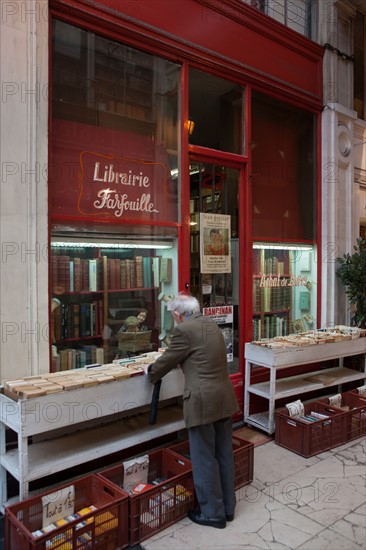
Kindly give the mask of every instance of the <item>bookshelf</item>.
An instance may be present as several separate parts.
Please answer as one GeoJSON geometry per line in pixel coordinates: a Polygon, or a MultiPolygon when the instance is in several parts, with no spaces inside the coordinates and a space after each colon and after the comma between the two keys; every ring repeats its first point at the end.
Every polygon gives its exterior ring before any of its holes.
{"type": "Polygon", "coordinates": [[[253,340],[257,340],[261,338],[271,338],[277,336],[283,336],[292,332],[292,288],[289,284],[292,272],[293,258],[292,251],[279,249],[274,250],[261,248],[253,250],[253,340]]]}
{"type": "Polygon", "coordinates": [[[153,238],[140,242],[133,240],[117,241],[110,244],[93,240],[65,239],[61,236],[54,235],[51,244],[50,273],[52,296],[52,314],[51,319],[52,333],[53,371],[81,368],[94,363],[101,364],[111,362],[118,357],[128,357],[132,354],[158,349],[160,345],[159,340],[163,322],[161,312],[162,308],[158,298],[162,291],[170,293],[176,281],[176,246],[172,239],[158,242],[153,238]],[[129,332],[133,330],[145,333],[139,340],[142,344],[139,350],[137,343],[132,350],[127,341],[128,333],[123,339],[125,347],[120,336],[121,331],[129,332]],[[145,317],[134,329],[128,328],[124,321],[135,319],[141,312],[145,317]]]}

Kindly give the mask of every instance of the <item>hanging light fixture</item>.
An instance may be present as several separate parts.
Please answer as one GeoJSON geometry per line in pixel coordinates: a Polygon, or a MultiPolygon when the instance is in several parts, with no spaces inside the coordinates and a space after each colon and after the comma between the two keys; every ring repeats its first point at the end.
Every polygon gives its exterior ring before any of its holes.
{"type": "Polygon", "coordinates": [[[188,135],[191,136],[192,136],[194,130],[195,124],[195,123],[192,119],[188,119],[187,123],[188,135]]]}

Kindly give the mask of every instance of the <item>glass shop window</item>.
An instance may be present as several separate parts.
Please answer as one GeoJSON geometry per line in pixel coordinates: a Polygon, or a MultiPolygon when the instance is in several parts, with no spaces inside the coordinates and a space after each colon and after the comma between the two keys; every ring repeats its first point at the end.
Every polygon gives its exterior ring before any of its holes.
{"type": "Polygon", "coordinates": [[[257,92],[252,93],[252,128],[251,147],[252,161],[253,235],[255,239],[274,240],[272,239],[303,241],[314,241],[317,237],[317,211],[316,158],[316,118],[314,114],[286,104],[257,92]]]}
{"type": "Polygon", "coordinates": [[[76,178],[81,160],[80,151],[95,152],[101,155],[118,157],[125,160],[125,166],[116,170],[116,162],[109,173],[109,163],[102,157],[96,177],[110,183],[116,183],[113,177],[116,172],[135,175],[135,183],[143,170],[138,166],[138,174],[133,174],[134,168],[126,163],[142,162],[146,165],[155,163],[155,171],[160,180],[174,178],[173,185],[167,185],[171,207],[175,209],[174,220],[178,222],[178,171],[180,80],[181,66],[164,59],[55,19],[52,26],[52,106],[53,128],[53,152],[51,180],[54,184],[54,191],[51,195],[53,211],[61,215],[70,215],[61,188],[65,179],[76,178]]]}
{"type": "Polygon", "coordinates": [[[52,355],[52,370],[67,370],[93,364],[104,364],[157,350],[167,345],[174,326],[168,302],[178,291],[178,226],[180,215],[179,132],[180,108],[180,65],[54,19],[52,26],[52,126],[49,180],[51,239],[50,252],[52,355]]]}
{"type": "Polygon", "coordinates": [[[155,351],[168,344],[174,326],[168,302],[177,292],[177,232],[175,228],[151,228],[149,233],[141,234],[138,227],[130,227],[128,233],[123,234],[120,228],[114,227],[103,233],[91,232],[86,227],[53,225],[52,231],[50,265],[51,271],[51,309],[52,359],[54,372],[85,367],[92,364],[105,364],[155,351]]]}
{"type": "Polygon", "coordinates": [[[253,313],[252,324],[254,341],[264,338],[272,338],[317,329],[317,296],[316,292],[317,284],[317,261],[316,246],[296,243],[255,242],[253,246],[253,313]]]}
{"type": "Polygon", "coordinates": [[[189,72],[189,120],[194,123],[194,129],[189,138],[190,144],[233,153],[240,154],[244,153],[244,132],[243,128],[244,94],[243,87],[239,85],[219,77],[191,68],[189,72]]]}

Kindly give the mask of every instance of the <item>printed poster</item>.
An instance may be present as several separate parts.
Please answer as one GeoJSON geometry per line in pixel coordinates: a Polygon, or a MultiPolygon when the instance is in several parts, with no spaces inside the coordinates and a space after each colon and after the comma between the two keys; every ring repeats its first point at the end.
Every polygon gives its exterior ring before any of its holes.
{"type": "Polygon", "coordinates": [[[226,273],[231,273],[231,244],[230,240],[231,228],[231,222],[230,215],[226,215],[205,213],[200,213],[200,248],[201,270],[201,274],[226,273]]]}
{"type": "Polygon", "coordinates": [[[203,308],[203,315],[211,318],[217,323],[220,328],[223,335],[226,346],[227,352],[227,361],[232,363],[233,359],[233,305],[224,305],[222,306],[215,306],[203,308]]]}

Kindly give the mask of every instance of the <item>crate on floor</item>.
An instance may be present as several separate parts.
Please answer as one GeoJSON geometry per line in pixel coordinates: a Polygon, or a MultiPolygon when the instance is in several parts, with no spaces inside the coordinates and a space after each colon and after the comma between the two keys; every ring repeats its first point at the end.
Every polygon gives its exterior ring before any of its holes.
{"type": "MultiPolygon", "coordinates": [[[[134,545],[150,537],[186,516],[189,510],[194,508],[194,490],[191,465],[189,461],[167,449],[162,449],[149,453],[149,466],[147,484],[154,485],[137,494],[129,494],[129,545],[134,545]]],[[[124,468],[122,464],[101,471],[97,475],[120,487],[123,487],[124,473],[124,468]]]]}
{"type": "MultiPolygon", "coordinates": [[[[235,491],[249,483],[253,480],[254,459],[254,444],[248,441],[237,438],[234,433],[232,440],[233,441],[234,461],[234,485],[235,491]]],[[[170,450],[190,460],[190,454],[189,441],[186,440],[169,447],[170,450]]]]}
{"type": "MultiPolygon", "coordinates": [[[[346,430],[346,441],[350,441],[366,435],[366,397],[362,397],[353,391],[341,393],[341,402],[340,406],[345,414],[346,416],[346,422],[345,426],[346,430]]],[[[319,399],[319,402],[325,403],[329,403],[329,398],[319,399]]]]}
{"type": "Polygon", "coordinates": [[[36,496],[9,506],[5,508],[5,550],[44,550],[65,550],[97,548],[105,550],[116,550],[128,547],[128,494],[109,482],[94,475],[90,475],[36,496]],[[59,494],[71,486],[74,486],[74,503],[73,512],[63,520],[59,520],[55,529],[52,525],[42,531],[43,514],[42,497],[50,495],[51,502],[59,494]],[[71,519],[71,515],[81,512],[75,519],[71,519]]]}
{"type": "Polygon", "coordinates": [[[307,422],[294,417],[290,417],[286,408],[276,411],[275,418],[275,442],[280,445],[306,458],[310,457],[340,445],[346,442],[346,416],[345,412],[318,401],[306,404],[304,416],[310,416],[312,412],[326,416],[326,418],[311,422],[307,422]]]}
{"type": "Polygon", "coordinates": [[[248,484],[253,480],[254,462],[254,443],[238,438],[234,433],[232,440],[233,444],[235,475],[234,480],[235,490],[236,490],[248,484]]]}

